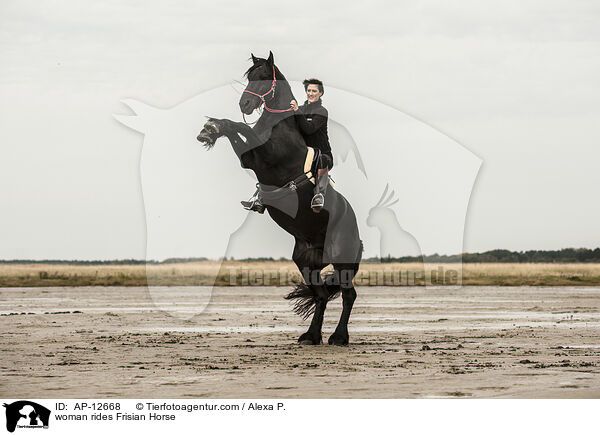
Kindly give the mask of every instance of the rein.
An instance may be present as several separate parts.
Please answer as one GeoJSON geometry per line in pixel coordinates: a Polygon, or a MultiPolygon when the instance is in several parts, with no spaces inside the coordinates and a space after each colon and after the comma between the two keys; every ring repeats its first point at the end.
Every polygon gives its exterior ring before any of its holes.
{"type": "MultiPolygon", "coordinates": [[[[277,83],[274,66],[273,64],[273,78],[271,88],[265,93],[261,95],[253,92],[246,89],[243,92],[252,94],[260,98],[263,104],[265,110],[271,113],[283,113],[294,110],[291,107],[287,109],[274,109],[268,107],[265,98],[266,96],[272,93],[270,100],[273,100],[275,96],[275,91],[277,83]]],[[[244,120],[245,122],[245,117],[244,120]]]]}

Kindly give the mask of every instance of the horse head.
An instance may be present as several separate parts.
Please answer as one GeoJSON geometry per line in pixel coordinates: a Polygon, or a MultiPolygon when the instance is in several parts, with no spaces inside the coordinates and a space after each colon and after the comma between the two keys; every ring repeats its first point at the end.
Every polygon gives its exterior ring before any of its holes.
{"type": "MultiPolygon", "coordinates": [[[[248,115],[258,108],[266,102],[273,104],[277,101],[278,97],[275,89],[285,86],[289,87],[283,75],[274,64],[274,57],[271,51],[267,59],[255,57],[252,53],[251,58],[254,64],[246,71],[245,75],[248,79],[248,84],[243,92],[239,101],[239,106],[242,113],[248,115]]],[[[289,100],[287,104],[289,107],[289,100]]]]}

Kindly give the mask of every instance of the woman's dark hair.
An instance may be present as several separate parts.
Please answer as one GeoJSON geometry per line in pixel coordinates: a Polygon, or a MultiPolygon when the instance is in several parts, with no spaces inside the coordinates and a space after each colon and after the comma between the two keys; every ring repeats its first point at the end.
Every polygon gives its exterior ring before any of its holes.
{"type": "Polygon", "coordinates": [[[305,79],[303,82],[303,84],[306,92],[308,85],[314,84],[312,85],[318,85],[319,92],[324,93],[324,90],[323,83],[321,80],[314,78],[310,78],[312,79],[305,79]]]}

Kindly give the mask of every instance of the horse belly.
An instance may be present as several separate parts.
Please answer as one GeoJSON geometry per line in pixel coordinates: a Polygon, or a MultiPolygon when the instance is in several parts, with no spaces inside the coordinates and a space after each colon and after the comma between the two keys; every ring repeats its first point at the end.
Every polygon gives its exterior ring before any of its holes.
{"type": "Polygon", "coordinates": [[[310,203],[314,194],[313,191],[314,185],[311,183],[305,183],[296,190],[298,205],[295,216],[293,216],[275,207],[268,206],[267,209],[272,219],[283,229],[295,237],[311,242],[311,244],[317,243],[324,240],[326,229],[329,218],[329,214],[325,209],[319,213],[314,213],[310,207],[310,203]]]}

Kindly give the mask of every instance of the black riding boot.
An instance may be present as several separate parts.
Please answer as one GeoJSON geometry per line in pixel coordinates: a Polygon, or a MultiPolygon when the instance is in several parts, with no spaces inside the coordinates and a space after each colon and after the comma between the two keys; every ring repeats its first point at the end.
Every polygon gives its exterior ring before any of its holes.
{"type": "Polygon", "coordinates": [[[265,207],[260,198],[258,187],[253,196],[247,201],[240,201],[244,209],[257,212],[263,214],[265,210],[265,207]]]}
{"type": "Polygon", "coordinates": [[[322,209],[324,205],[324,199],[327,187],[329,180],[328,173],[328,169],[326,168],[324,169],[319,169],[314,190],[314,195],[311,201],[311,208],[315,213],[319,213],[322,209]]]}

